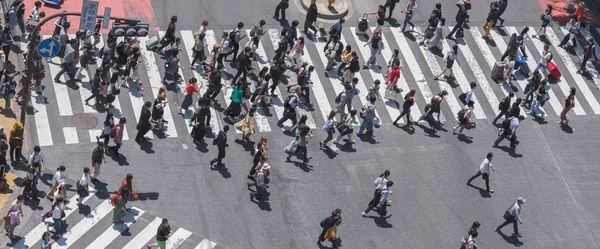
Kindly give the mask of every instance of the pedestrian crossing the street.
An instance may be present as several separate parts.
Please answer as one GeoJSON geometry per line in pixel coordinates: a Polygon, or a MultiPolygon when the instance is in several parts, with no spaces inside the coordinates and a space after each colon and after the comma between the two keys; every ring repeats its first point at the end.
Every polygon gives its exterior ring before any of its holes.
{"type": "MultiPolygon", "coordinates": [[[[114,206],[111,205],[110,198],[106,199],[99,198],[98,192],[90,187],[90,195],[82,200],[83,206],[77,206],[77,196],[70,197],[70,202],[66,204],[65,214],[63,219],[63,235],[52,237],[56,242],[51,248],[77,248],[96,249],[113,248],[136,249],[146,248],[147,244],[155,243],[156,234],[162,218],[154,216],[135,206],[135,202],[127,202],[128,209],[122,224],[113,224],[113,212],[114,206]]],[[[223,248],[216,243],[195,234],[188,230],[175,225],[176,221],[170,220],[169,224],[174,233],[166,242],[167,248],[172,249],[186,249],[191,248],[208,249],[223,248]]],[[[11,249],[40,248],[41,239],[44,232],[49,231],[52,235],[54,231],[52,218],[46,218],[41,223],[39,219],[30,219],[28,223],[21,225],[28,229],[24,229],[22,237],[10,246],[11,249]]],[[[38,213],[44,213],[49,210],[45,209],[40,212],[35,212],[31,215],[38,213]]]]}
{"type": "MultiPolygon", "coordinates": [[[[416,89],[416,102],[411,109],[410,118],[415,122],[423,113],[423,108],[434,95],[444,90],[448,92],[441,109],[441,121],[453,123],[457,121],[457,114],[463,107],[458,97],[470,88],[469,83],[475,80],[478,84],[471,99],[475,102],[472,119],[478,122],[488,122],[499,114],[498,103],[512,92],[518,97],[525,98],[523,91],[528,83],[527,79],[538,64],[545,41],[531,36],[536,32],[531,29],[525,43],[528,73],[515,70],[513,84],[493,81],[491,71],[506,49],[511,34],[519,32],[524,27],[504,27],[492,29],[490,41],[481,38],[482,31],[480,27],[471,27],[462,38],[442,40],[441,50],[419,46],[418,42],[422,40],[422,30],[402,33],[398,27],[383,28],[382,36],[384,48],[377,56],[377,65],[356,73],[355,77],[359,79],[358,96],[352,100],[355,110],[367,103],[368,90],[376,79],[382,82],[379,92],[383,98],[375,103],[380,129],[388,129],[401,111],[404,95],[411,89],[416,89]],[[396,48],[400,50],[400,57],[404,64],[398,84],[400,91],[395,97],[386,96],[386,80],[387,64],[396,48]],[[446,65],[445,56],[454,44],[458,45],[458,55],[453,67],[453,77],[434,78],[446,65]]],[[[167,79],[163,82],[165,71],[163,65],[167,57],[146,49],[146,43],[151,37],[164,35],[163,31],[153,32],[147,37],[139,37],[141,57],[139,72],[144,90],[140,91],[134,81],[127,82],[129,89],[122,88],[111,107],[106,110],[100,105],[87,104],[85,100],[92,95],[90,82],[100,61],[89,66],[89,70],[82,70],[81,83],[74,83],[66,73],[59,76],[60,82],[53,82],[60,72],[62,59],[57,57],[45,62],[46,76],[41,83],[47,88],[41,95],[33,89],[31,97],[38,145],[45,146],[95,142],[103,128],[103,121],[107,111],[114,114],[115,118],[127,117],[124,140],[132,140],[143,104],[147,101],[154,102],[160,88],[166,88],[168,102],[164,109],[164,130],[150,132],[146,137],[162,139],[168,139],[187,136],[193,128],[189,125],[197,98],[205,93],[208,87],[207,77],[202,76],[203,67],[199,63],[192,65],[195,30],[181,30],[175,34],[181,38],[179,79],[175,81],[167,79]],[[194,95],[194,104],[187,110],[180,110],[186,83],[193,77],[198,79],[199,94],[194,95]]],[[[576,72],[583,57],[583,44],[577,44],[570,50],[559,47],[560,40],[569,31],[560,27],[548,28],[546,39],[554,55],[553,60],[561,70],[563,76],[558,80],[550,82],[549,101],[542,109],[548,118],[557,120],[563,108],[562,104],[571,87],[576,87],[575,106],[570,116],[600,115],[599,87],[600,83],[594,63],[588,63],[587,67],[592,77],[586,77],[576,72]]],[[[331,110],[338,109],[334,98],[345,89],[336,73],[339,60],[332,70],[325,72],[328,59],[325,54],[326,38],[306,39],[301,61],[315,66],[315,72],[311,76],[310,97],[312,105],[300,105],[297,115],[308,115],[307,124],[313,129],[321,128],[331,110]]],[[[276,124],[284,115],[284,101],[289,94],[287,85],[297,82],[296,72],[287,70],[281,84],[275,89],[273,97],[269,94],[270,106],[258,105],[255,117],[256,133],[267,133],[281,130],[276,124]]],[[[232,124],[239,120],[227,120],[222,113],[231,102],[231,82],[237,71],[234,64],[225,62],[222,95],[217,97],[217,103],[210,107],[210,127],[214,135],[226,123],[232,124]]],[[[255,69],[249,72],[250,89],[254,90],[257,85],[258,73],[263,67],[272,67],[271,61],[280,40],[280,29],[267,29],[256,49],[255,69]]],[[[345,46],[349,44],[358,55],[362,67],[370,55],[370,49],[367,45],[368,37],[356,34],[354,27],[342,29],[341,43],[345,46]]],[[[205,40],[207,57],[214,44],[220,44],[223,30],[207,30],[205,40]]],[[[105,35],[96,48],[100,50],[107,39],[105,35]]],[[[247,37],[240,41],[240,52],[248,41],[247,37]]],[[[293,124],[289,120],[283,123],[285,129],[289,129],[293,124]]],[[[593,37],[586,29],[582,36],[593,37]]],[[[250,29],[241,31],[248,36],[250,29]]],[[[405,116],[398,123],[406,123],[405,116]]],[[[521,114],[525,114],[527,110],[521,108],[521,114]]],[[[444,27],[444,34],[451,30],[444,27]]],[[[250,105],[246,99],[248,110],[250,105]]]]}

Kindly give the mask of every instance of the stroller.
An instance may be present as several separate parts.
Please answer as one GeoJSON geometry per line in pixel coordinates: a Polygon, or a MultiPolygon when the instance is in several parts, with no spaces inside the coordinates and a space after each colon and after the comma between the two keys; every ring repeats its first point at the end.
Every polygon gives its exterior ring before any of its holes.
{"type": "Polygon", "coordinates": [[[366,13],[364,13],[362,17],[358,19],[355,33],[358,35],[366,35],[369,27],[368,24],[369,23],[368,18],[368,14],[366,13]]]}

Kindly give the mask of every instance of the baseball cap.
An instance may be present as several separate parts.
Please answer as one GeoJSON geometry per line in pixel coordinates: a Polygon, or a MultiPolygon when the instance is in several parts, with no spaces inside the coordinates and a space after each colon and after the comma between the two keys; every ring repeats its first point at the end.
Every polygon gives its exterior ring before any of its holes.
{"type": "Polygon", "coordinates": [[[518,202],[525,203],[526,201],[527,200],[523,197],[519,197],[517,200],[518,202]]]}

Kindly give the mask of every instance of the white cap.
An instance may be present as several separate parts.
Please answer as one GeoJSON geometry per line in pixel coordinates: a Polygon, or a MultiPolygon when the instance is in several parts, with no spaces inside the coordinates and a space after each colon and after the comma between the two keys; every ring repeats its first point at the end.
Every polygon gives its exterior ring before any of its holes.
{"type": "Polygon", "coordinates": [[[518,197],[517,201],[523,203],[525,203],[527,200],[523,197],[518,197]]]}

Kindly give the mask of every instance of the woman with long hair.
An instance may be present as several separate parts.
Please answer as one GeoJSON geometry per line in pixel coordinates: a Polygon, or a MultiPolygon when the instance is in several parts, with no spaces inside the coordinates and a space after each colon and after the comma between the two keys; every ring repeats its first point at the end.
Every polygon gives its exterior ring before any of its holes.
{"type": "Polygon", "coordinates": [[[540,16],[542,23],[541,25],[536,32],[536,35],[532,36],[535,38],[538,36],[545,36],[547,26],[549,25],[552,20],[552,12],[553,8],[552,5],[548,4],[546,9],[540,16]]]}
{"type": "Polygon", "coordinates": [[[255,120],[254,115],[255,117],[256,108],[257,107],[253,106],[242,120],[236,123],[234,126],[236,129],[243,132],[243,136],[242,140],[248,142],[250,141],[249,138],[250,135],[254,134],[255,120]]]}
{"type": "Polygon", "coordinates": [[[575,98],[576,91],[575,87],[571,87],[570,89],[570,93],[565,100],[565,105],[562,111],[560,117],[560,121],[557,123],[561,124],[568,125],[569,120],[567,118],[567,114],[574,106],[575,108],[575,101],[574,96],[575,98]]]}
{"type": "Polygon", "coordinates": [[[138,195],[136,191],[133,189],[132,185],[132,181],[133,177],[131,173],[128,173],[124,180],[122,182],[118,191],[117,190],[117,195],[122,196],[124,201],[124,206],[127,202],[130,195],[133,199],[136,200],[138,199],[138,195]]]}
{"type": "Polygon", "coordinates": [[[324,130],[327,134],[327,138],[319,143],[321,149],[329,149],[327,143],[333,139],[333,135],[335,132],[335,124],[334,119],[336,114],[336,110],[331,110],[323,127],[324,130]]]}
{"type": "Polygon", "coordinates": [[[410,108],[414,105],[415,101],[415,97],[416,89],[412,88],[404,97],[404,102],[402,107],[402,111],[398,117],[394,120],[393,125],[397,125],[399,120],[405,115],[406,115],[407,119],[407,125],[412,125],[412,123],[410,120],[410,108]]]}
{"type": "Polygon", "coordinates": [[[266,136],[262,136],[257,144],[255,153],[254,153],[252,165],[251,169],[248,175],[248,178],[253,178],[256,173],[256,168],[258,165],[262,156],[267,154],[268,148],[267,144],[268,140],[266,136]]]}

